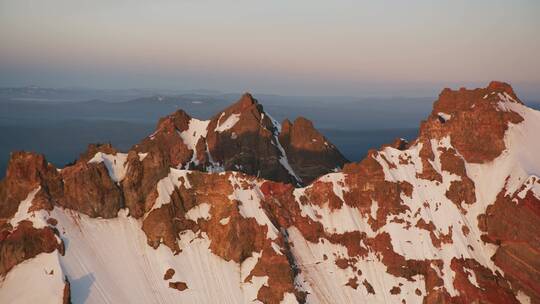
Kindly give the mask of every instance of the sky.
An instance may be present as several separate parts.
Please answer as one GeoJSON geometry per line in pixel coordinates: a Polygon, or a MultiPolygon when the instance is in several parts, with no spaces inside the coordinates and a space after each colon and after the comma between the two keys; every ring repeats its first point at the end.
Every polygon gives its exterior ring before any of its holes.
{"type": "Polygon", "coordinates": [[[540,94],[540,0],[501,1],[497,0],[410,1],[280,0],[265,1],[181,0],[148,1],[106,0],[0,0],[0,87],[21,86],[119,88],[208,89],[230,92],[247,91],[282,94],[337,95],[361,95],[385,92],[392,94],[425,93],[445,87],[482,86],[491,80],[507,81],[528,94],[540,94]]]}

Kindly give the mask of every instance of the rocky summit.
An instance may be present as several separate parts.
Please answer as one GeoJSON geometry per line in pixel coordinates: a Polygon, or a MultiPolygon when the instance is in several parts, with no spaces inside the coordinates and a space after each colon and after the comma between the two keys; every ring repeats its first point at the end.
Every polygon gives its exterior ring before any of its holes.
{"type": "Polygon", "coordinates": [[[196,119],[181,110],[159,120],[155,132],[124,153],[109,145],[90,145],[75,163],[60,170],[41,155],[29,152],[12,152],[6,176],[0,183],[0,303],[540,303],[540,112],[526,107],[507,83],[493,82],[483,89],[443,89],[429,116],[421,124],[418,138],[410,142],[401,139],[370,152],[361,162],[351,163],[304,117],[278,124],[249,93],[243,95],[240,100],[207,121],[196,119]]]}

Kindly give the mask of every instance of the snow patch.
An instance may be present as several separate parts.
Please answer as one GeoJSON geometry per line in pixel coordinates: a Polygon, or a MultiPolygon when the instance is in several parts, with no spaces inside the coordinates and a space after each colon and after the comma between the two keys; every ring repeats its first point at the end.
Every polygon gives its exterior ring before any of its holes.
{"type": "Polygon", "coordinates": [[[281,155],[280,156],[279,161],[282,166],[286,169],[289,174],[295,178],[297,182],[302,182],[301,178],[296,175],[289,162],[286,154],[285,151],[280,142],[277,134],[274,134],[274,140],[273,144],[277,147],[281,155]]]}
{"type": "Polygon", "coordinates": [[[97,152],[92,159],[88,161],[89,164],[94,163],[104,163],[112,180],[118,183],[124,178],[127,170],[126,162],[128,154],[124,153],[108,154],[100,152],[97,152]]]}
{"type": "Polygon", "coordinates": [[[525,294],[522,290],[519,290],[517,293],[516,297],[518,301],[522,304],[531,304],[531,300],[529,296],[525,294]]]}
{"type": "Polygon", "coordinates": [[[229,115],[226,120],[222,123],[221,122],[222,117],[226,114],[223,112],[219,118],[217,123],[217,127],[215,129],[216,132],[223,132],[230,129],[238,122],[240,118],[240,114],[233,113],[229,115]]]}
{"type": "Polygon", "coordinates": [[[334,194],[340,198],[343,203],[344,201],[344,193],[349,191],[348,187],[346,186],[345,179],[345,175],[342,173],[329,173],[319,178],[318,181],[328,183],[332,183],[333,186],[333,190],[334,194]]]}
{"type": "MultiPolygon", "coordinates": [[[[189,229],[180,233],[178,243],[182,251],[175,256],[168,246],[161,245],[155,250],[147,244],[147,238],[141,228],[141,220],[127,216],[127,212],[120,213],[116,219],[96,219],[63,208],[55,208],[51,215],[59,221],[57,226],[62,238],[68,245],[65,256],[59,257],[62,268],[70,280],[73,299],[85,299],[84,303],[214,303],[218,300],[223,303],[247,303],[267,281],[256,276],[251,282],[243,283],[242,274],[249,274],[259,259],[252,259],[252,265],[247,264],[248,259],[241,265],[232,261],[226,261],[210,251],[210,241],[205,233],[196,234],[189,229]],[[163,280],[164,270],[169,268],[176,269],[174,280],[185,282],[189,288],[181,292],[168,287],[168,281],[163,280]]],[[[50,301],[36,300],[27,303],[61,303],[61,301],[50,301]]],[[[42,273],[38,264],[31,268],[42,273]]],[[[0,292],[11,289],[1,287],[0,292]]],[[[54,292],[61,296],[62,292],[54,292]]]]}
{"type": "Polygon", "coordinates": [[[230,219],[230,217],[227,217],[222,219],[218,222],[222,225],[227,225],[229,223],[230,219]]]}
{"type": "Polygon", "coordinates": [[[314,243],[307,241],[296,227],[293,226],[287,230],[290,241],[295,245],[290,247],[297,260],[297,264],[301,271],[302,280],[295,282],[308,292],[307,303],[355,303],[359,301],[370,303],[401,303],[403,299],[408,303],[421,303],[425,290],[425,282],[422,276],[418,275],[413,277],[414,281],[409,281],[404,278],[395,277],[387,272],[387,268],[375,253],[369,252],[366,257],[359,259],[355,264],[356,268],[361,270],[361,275],[354,271],[349,267],[342,269],[336,265],[336,260],[340,258],[349,259],[346,247],[326,241],[321,241],[314,243]],[[373,287],[375,294],[368,293],[362,283],[365,279],[373,287]],[[359,285],[356,289],[346,285],[350,279],[356,277],[359,285]],[[400,286],[401,292],[396,295],[389,294],[389,290],[395,286],[400,286]],[[416,289],[421,290],[421,296],[415,293],[416,289]]]}
{"type": "Polygon", "coordinates": [[[375,221],[377,218],[377,212],[379,208],[378,203],[379,202],[375,201],[372,200],[370,211],[371,218],[372,217],[375,221]]]}
{"type": "Polygon", "coordinates": [[[279,303],[282,304],[297,304],[298,302],[294,294],[287,292],[289,293],[285,293],[283,300],[279,303]]]}
{"type": "Polygon", "coordinates": [[[264,113],[262,114],[268,116],[271,121],[277,132],[275,133],[280,133],[282,129],[282,127],[280,123],[276,120],[269,114],[268,113],[264,113]]]}
{"type": "Polygon", "coordinates": [[[64,279],[64,274],[60,266],[59,255],[57,251],[50,253],[42,253],[17,265],[9,271],[5,278],[0,283],[0,303],[63,303],[64,279]]]}
{"type": "Polygon", "coordinates": [[[140,162],[142,162],[148,155],[148,153],[138,153],[138,157],[140,162]]]}
{"type": "Polygon", "coordinates": [[[202,203],[192,208],[185,214],[186,218],[195,221],[196,223],[198,219],[208,220],[211,218],[210,211],[211,207],[210,204],[206,203],[202,203]]]}
{"type": "Polygon", "coordinates": [[[278,237],[278,231],[277,229],[268,217],[260,205],[260,201],[263,195],[258,187],[254,186],[250,189],[243,189],[241,179],[237,178],[235,171],[230,175],[229,179],[233,188],[233,193],[229,197],[230,200],[236,200],[240,202],[239,207],[238,205],[240,215],[246,218],[255,218],[256,222],[261,226],[267,226],[267,238],[274,240],[278,237]]]}
{"type": "Polygon", "coordinates": [[[11,226],[14,228],[18,226],[19,222],[24,220],[28,220],[32,222],[34,227],[39,229],[47,226],[46,220],[47,216],[45,211],[41,210],[30,212],[29,211],[32,205],[33,200],[41,188],[39,185],[37,188],[30,192],[24,200],[20,202],[19,206],[17,211],[13,217],[10,221],[11,226]]]}
{"type": "Polygon", "coordinates": [[[240,271],[241,277],[240,275],[241,282],[244,282],[254,268],[258,262],[259,258],[262,256],[262,252],[252,252],[252,255],[244,260],[241,264],[240,267],[240,271]]]}
{"type": "Polygon", "coordinates": [[[198,163],[197,156],[197,144],[199,139],[207,136],[207,128],[210,121],[208,120],[200,120],[193,118],[191,118],[188,125],[188,129],[182,132],[178,132],[181,138],[188,148],[193,151],[193,155],[191,161],[196,164],[198,163]]]}
{"type": "Polygon", "coordinates": [[[439,112],[438,114],[439,118],[440,118],[446,122],[446,121],[450,120],[452,116],[449,114],[443,112],[439,112]]]}
{"type": "Polygon", "coordinates": [[[190,189],[191,185],[187,176],[190,171],[186,170],[181,170],[170,168],[168,176],[160,180],[157,185],[158,196],[154,204],[151,209],[151,211],[157,209],[166,204],[170,203],[171,198],[170,197],[176,187],[180,187],[182,184],[185,188],[190,189]]]}
{"type": "Polygon", "coordinates": [[[502,92],[504,93],[497,93],[498,96],[501,101],[508,103],[512,102],[516,102],[516,100],[506,92],[502,92]]]}
{"type": "Polygon", "coordinates": [[[303,204],[300,202],[300,198],[302,191],[294,191],[293,193],[301,211],[301,216],[308,217],[313,221],[321,223],[327,233],[335,233],[342,234],[348,232],[361,231],[365,232],[370,237],[374,237],[377,233],[373,231],[368,222],[368,218],[362,215],[357,207],[351,207],[345,203],[338,209],[332,210],[328,207],[328,203],[324,204],[322,207],[308,203],[309,204],[303,204]]]}
{"type": "Polygon", "coordinates": [[[467,274],[469,282],[476,287],[480,289],[481,289],[477,282],[475,273],[474,272],[474,271],[467,268],[464,268],[464,272],[467,274]]]}
{"type": "Polygon", "coordinates": [[[271,246],[275,252],[279,255],[282,255],[281,248],[277,243],[273,242],[271,242],[271,246]]]}

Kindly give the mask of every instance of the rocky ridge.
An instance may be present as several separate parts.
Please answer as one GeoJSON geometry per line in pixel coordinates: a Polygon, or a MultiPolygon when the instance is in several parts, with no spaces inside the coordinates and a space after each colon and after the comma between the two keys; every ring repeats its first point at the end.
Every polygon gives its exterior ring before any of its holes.
{"type": "Polygon", "coordinates": [[[58,171],[40,155],[22,152],[13,154],[5,179],[0,184],[0,211],[2,230],[0,241],[1,273],[0,300],[26,296],[17,282],[26,276],[49,288],[45,295],[75,302],[203,302],[322,303],[472,303],[540,303],[539,249],[540,209],[540,144],[533,139],[540,128],[540,112],[525,107],[507,83],[493,82],[483,89],[442,90],[430,116],[421,124],[419,137],[411,143],[400,140],[371,152],[362,162],[346,164],[341,172],[327,173],[344,162],[338,151],[304,119],[284,122],[280,128],[250,95],[244,95],[241,100],[205,123],[180,111],[159,121],[157,131],[124,155],[109,146],[93,146],[72,166],[58,171]],[[302,188],[297,183],[314,180],[302,188]]]}

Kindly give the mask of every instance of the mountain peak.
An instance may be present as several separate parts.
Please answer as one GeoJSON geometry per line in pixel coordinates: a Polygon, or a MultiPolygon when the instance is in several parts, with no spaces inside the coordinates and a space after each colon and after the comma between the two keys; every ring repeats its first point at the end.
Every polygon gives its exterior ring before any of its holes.
{"type": "Polygon", "coordinates": [[[516,96],[514,91],[511,85],[505,82],[497,81],[491,81],[486,89],[489,91],[494,92],[505,92],[515,97],[516,96]]]}
{"type": "MultiPolygon", "coordinates": [[[[153,166],[152,170],[160,172],[156,176],[162,177],[167,167],[181,168],[211,172],[237,171],[264,178],[298,185],[302,183],[295,172],[298,167],[288,161],[288,150],[281,146],[279,125],[271,116],[264,112],[263,107],[250,93],[244,93],[237,101],[215,115],[209,120],[200,120],[192,117],[181,109],[160,119],[156,131],[132,149],[136,152],[128,160],[130,170],[145,171],[144,166],[153,166]]],[[[300,134],[302,129],[309,138],[308,142],[317,155],[325,159],[321,164],[313,165],[318,169],[307,172],[306,181],[310,181],[321,175],[341,167],[345,160],[335,147],[315,129],[312,122],[304,118],[298,118],[294,123],[295,134],[300,134]]],[[[300,145],[301,136],[294,136],[293,145],[300,145]]],[[[290,128],[286,125],[280,133],[288,134],[290,128]]],[[[298,160],[305,156],[298,155],[291,158],[298,160]]],[[[136,192],[138,185],[133,184],[133,188],[136,192]]]]}
{"type": "Polygon", "coordinates": [[[434,103],[433,113],[442,112],[448,113],[468,110],[479,106],[485,110],[497,110],[497,107],[500,102],[513,102],[521,104],[523,103],[519,100],[510,84],[498,81],[491,81],[488,86],[484,88],[468,89],[463,87],[458,90],[454,90],[447,88],[443,89],[439,95],[438,100],[434,103]]]}
{"type": "Polygon", "coordinates": [[[267,119],[265,121],[263,116],[264,112],[263,106],[249,93],[244,93],[237,101],[215,115],[210,119],[209,125],[211,130],[217,128],[217,130],[223,130],[224,128],[219,126],[231,124],[232,128],[235,124],[237,129],[247,127],[248,129],[252,129],[258,125],[263,124],[269,129],[273,128],[273,124],[267,119]]]}
{"type": "Polygon", "coordinates": [[[313,129],[313,122],[305,117],[299,116],[294,120],[293,125],[295,125],[300,128],[313,129]]]}
{"type": "Polygon", "coordinates": [[[292,125],[291,121],[288,119],[284,119],[281,124],[281,131],[284,132],[289,132],[290,129],[292,125]]]}
{"type": "Polygon", "coordinates": [[[252,108],[254,105],[258,110],[259,108],[259,112],[262,112],[262,107],[254,97],[250,93],[246,92],[240,97],[240,99],[239,100],[224,110],[223,112],[228,112],[241,113],[252,108]]]}
{"type": "Polygon", "coordinates": [[[180,109],[167,116],[160,119],[157,126],[156,131],[162,130],[169,131],[175,131],[173,130],[183,131],[188,129],[189,121],[191,120],[191,116],[181,109],[180,109]]]}
{"type": "Polygon", "coordinates": [[[225,110],[210,121],[201,121],[179,110],[161,120],[162,131],[148,137],[127,153],[118,153],[109,145],[89,145],[88,156],[59,171],[40,154],[13,152],[6,178],[0,184],[0,302],[34,303],[37,297],[48,303],[88,302],[141,303],[217,302],[245,303],[257,300],[262,303],[346,303],[357,302],[380,303],[540,303],[537,267],[540,256],[537,229],[540,225],[540,146],[535,139],[540,129],[540,112],[512,101],[507,85],[496,84],[480,89],[443,90],[432,114],[423,122],[418,140],[410,144],[401,139],[378,150],[370,150],[363,161],[345,166],[341,172],[333,172],[343,160],[336,148],[304,118],[284,122],[281,131],[268,128],[276,124],[266,113],[260,113],[253,98],[243,98],[232,107],[244,112],[225,110]],[[294,188],[297,177],[310,185],[294,188]]]}
{"type": "Polygon", "coordinates": [[[279,139],[289,158],[289,162],[294,170],[305,183],[309,183],[319,176],[327,173],[329,168],[338,170],[346,163],[348,162],[335,146],[326,139],[319,131],[315,129],[311,120],[303,117],[297,117],[292,124],[288,119],[283,121],[281,132],[279,139]]]}
{"type": "Polygon", "coordinates": [[[424,139],[438,139],[448,136],[454,146],[469,162],[480,163],[490,161],[501,154],[505,147],[504,135],[510,123],[520,123],[523,119],[511,104],[523,104],[515,95],[510,85],[502,82],[492,82],[486,88],[452,90],[447,88],[440,93],[439,98],[435,101],[431,115],[422,124],[420,130],[420,137],[424,139]]]}

